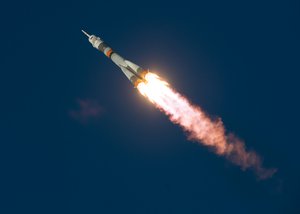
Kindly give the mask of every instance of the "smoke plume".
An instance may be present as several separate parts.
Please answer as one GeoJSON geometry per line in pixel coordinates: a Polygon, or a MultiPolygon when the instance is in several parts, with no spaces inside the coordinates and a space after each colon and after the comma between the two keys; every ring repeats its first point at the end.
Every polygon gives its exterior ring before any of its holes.
{"type": "Polygon", "coordinates": [[[232,134],[231,133],[227,134],[221,119],[214,121],[199,107],[194,105],[184,97],[170,87],[167,83],[163,81],[156,75],[152,73],[149,73],[145,75],[146,82],[141,82],[137,87],[141,94],[148,98],[155,106],[167,115],[172,122],[179,125],[188,134],[189,140],[195,141],[211,148],[216,154],[224,157],[233,163],[239,166],[244,170],[248,169],[253,170],[259,179],[266,179],[272,176],[276,171],[276,169],[267,169],[262,166],[262,159],[253,151],[247,151],[244,142],[232,134]]]}
{"type": "Polygon", "coordinates": [[[69,111],[69,115],[74,119],[77,120],[83,124],[86,124],[91,121],[99,118],[103,112],[103,110],[101,106],[94,100],[86,99],[77,99],[78,106],[79,106],[77,110],[73,110],[69,111]]]}

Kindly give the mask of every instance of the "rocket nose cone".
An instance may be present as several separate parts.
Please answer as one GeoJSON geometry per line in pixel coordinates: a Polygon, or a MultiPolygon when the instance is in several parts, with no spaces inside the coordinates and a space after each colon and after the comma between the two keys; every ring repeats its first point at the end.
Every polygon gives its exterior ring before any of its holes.
{"type": "Polygon", "coordinates": [[[90,37],[90,35],[83,30],[81,30],[89,39],[90,37]]]}

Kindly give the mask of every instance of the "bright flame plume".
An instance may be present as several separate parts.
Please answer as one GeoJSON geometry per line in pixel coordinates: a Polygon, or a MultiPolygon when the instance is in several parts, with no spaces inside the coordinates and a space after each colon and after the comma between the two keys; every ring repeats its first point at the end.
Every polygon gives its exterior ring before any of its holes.
{"type": "Polygon", "coordinates": [[[139,83],[137,87],[141,94],[149,99],[156,107],[167,115],[172,122],[182,127],[189,137],[189,139],[210,147],[214,150],[215,153],[225,157],[233,163],[241,167],[243,170],[248,169],[252,169],[258,177],[260,179],[265,179],[271,177],[276,171],[276,169],[267,169],[262,167],[262,160],[254,151],[246,151],[244,142],[239,139],[232,134],[226,134],[225,129],[221,120],[214,121],[209,118],[200,107],[194,105],[184,97],[172,89],[167,82],[163,81],[160,77],[155,74],[148,72],[145,77],[146,82],[139,83]]]}

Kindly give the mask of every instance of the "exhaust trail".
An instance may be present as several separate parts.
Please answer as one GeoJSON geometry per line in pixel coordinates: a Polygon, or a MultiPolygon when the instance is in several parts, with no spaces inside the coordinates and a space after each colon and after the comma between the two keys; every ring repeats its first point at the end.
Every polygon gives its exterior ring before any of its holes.
{"type": "Polygon", "coordinates": [[[94,48],[105,54],[113,63],[117,65],[132,84],[137,87],[141,94],[148,98],[159,109],[167,115],[173,123],[178,124],[188,135],[190,140],[195,141],[211,148],[216,154],[224,157],[233,163],[241,167],[243,170],[250,169],[255,172],[259,179],[265,179],[271,177],[276,171],[276,169],[267,169],[263,167],[261,158],[253,151],[247,151],[244,142],[232,134],[226,134],[226,132],[221,119],[214,121],[199,107],[191,103],[188,99],[181,95],[169,86],[168,83],[162,80],[158,76],[127,60],[122,57],[117,53],[100,38],[94,35],[91,35],[82,30],[82,31],[94,48]]]}
{"type": "Polygon", "coordinates": [[[262,166],[262,159],[253,151],[247,151],[244,142],[231,133],[227,134],[221,119],[214,121],[206,114],[204,112],[200,107],[193,104],[186,98],[170,87],[168,83],[164,81],[157,75],[149,72],[144,77],[146,81],[141,82],[136,86],[141,94],[149,99],[158,109],[166,114],[172,122],[179,125],[187,134],[189,140],[198,142],[200,144],[210,147],[216,154],[224,157],[234,164],[239,166],[244,170],[248,169],[253,171],[257,175],[258,179],[266,179],[271,177],[276,171],[276,169],[267,169],[262,166]]]}

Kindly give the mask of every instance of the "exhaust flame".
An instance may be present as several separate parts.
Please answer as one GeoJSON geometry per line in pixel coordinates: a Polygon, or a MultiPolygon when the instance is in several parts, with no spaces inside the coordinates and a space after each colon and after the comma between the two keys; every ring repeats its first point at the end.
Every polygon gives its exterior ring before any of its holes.
{"type": "Polygon", "coordinates": [[[262,167],[262,160],[254,151],[246,151],[246,149],[243,141],[242,141],[232,134],[226,135],[225,129],[221,120],[213,121],[204,112],[201,108],[192,104],[184,97],[169,87],[168,83],[160,79],[160,77],[150,72],[145,75],[146,82],[139,83],[137,87],[141,94],[149,99],[156,107],[167,115],[172,122],[180,126],[187,132],[189,139],[210,147],[214,150],[216,154],[220,155],[225,157],[233,163],[239,166],[244,170],[248,169],[252,169],[258,177],[260,179],[266,179],[272,176],[276,171],[276,169],[267,169],[262,167]]]}

